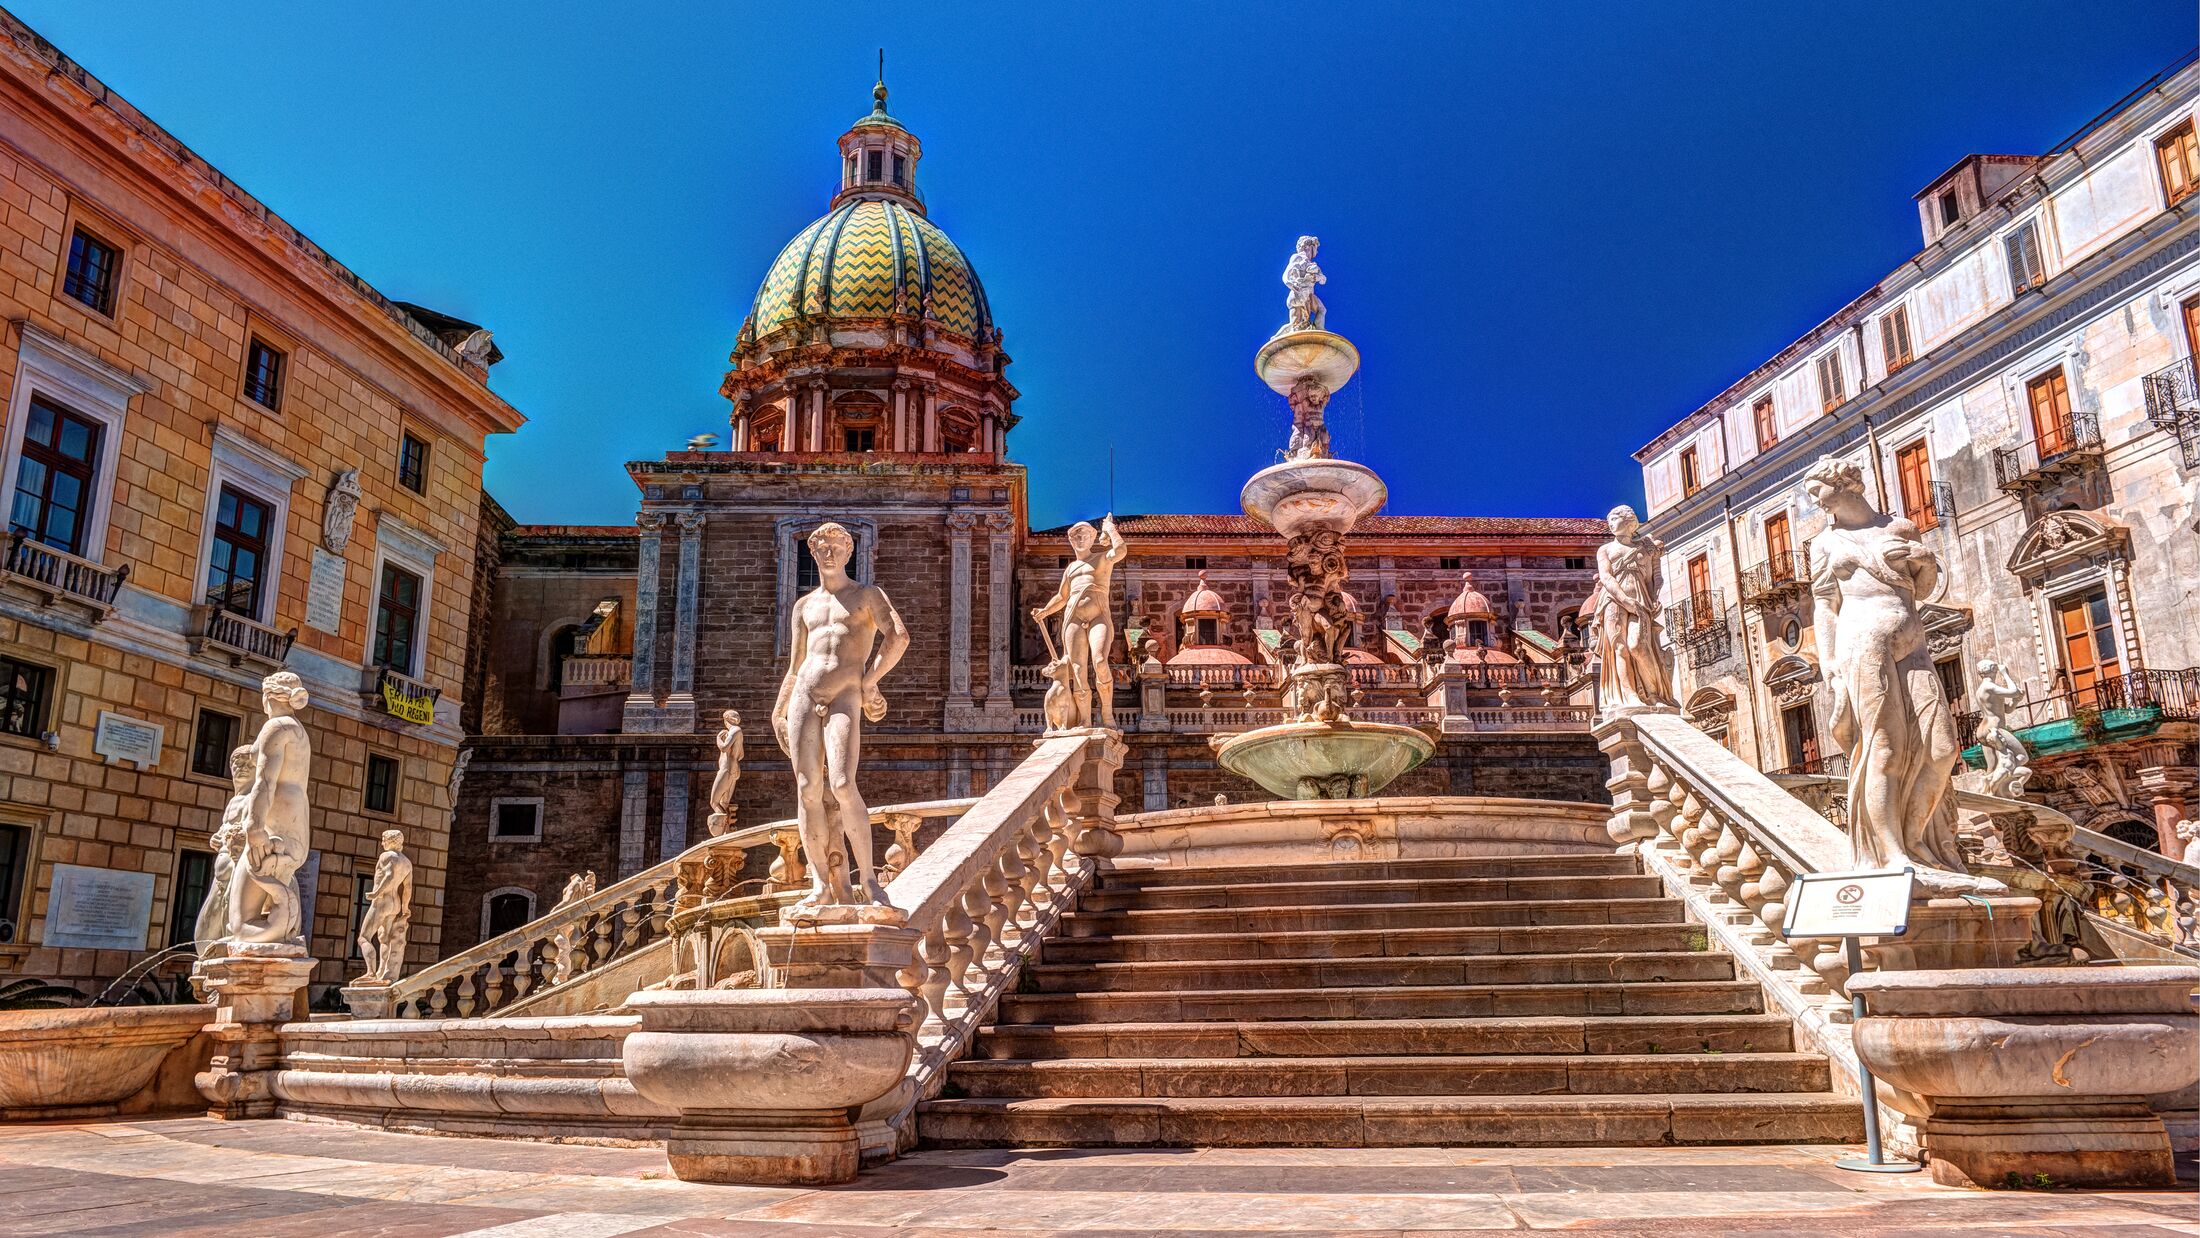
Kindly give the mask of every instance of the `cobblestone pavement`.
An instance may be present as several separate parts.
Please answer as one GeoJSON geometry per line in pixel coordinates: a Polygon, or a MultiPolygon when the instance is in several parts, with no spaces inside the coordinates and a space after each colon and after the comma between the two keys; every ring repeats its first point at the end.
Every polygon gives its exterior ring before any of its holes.
{"type": "Polygon", "coordinates": [[[999,1150],[919,1153],[831,1191],[709,1186],[673,1180],[659,1151],[401,1135],[298,1122],[225,1123],[179,1120],[0,1128],[0,1235],[221,1235],[225,1238],[492,1235],[502,1238],[609,1238],[613,1235],[907,1238],[983,1233],[1193,1237],[1246,1233],[1428,1236],[1555,1228],[1606,1234],[1882,1235],[1964,1233],[2058,1236],[2200,1235],[2200,1206],[2191,1190],[2102,1194],[1973,1192],[1937,1187],[1922,1175],[1860,1176],[1832,1166],[1844,1148],[1428,1149],[999,1150]]]}

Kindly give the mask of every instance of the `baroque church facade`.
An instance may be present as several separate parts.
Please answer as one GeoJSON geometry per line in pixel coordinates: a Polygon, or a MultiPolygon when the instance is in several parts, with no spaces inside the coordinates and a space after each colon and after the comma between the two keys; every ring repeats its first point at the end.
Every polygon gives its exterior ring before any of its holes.
{"type": "MultiPolygon", "coordinates": [[[[1070,552],[1065,528],[1029,528],[1026,468],[1009,458],[1019,393],[1007,376],[1010,359],[974,264],[931,218],[916,181],[922,145],[887,109],[883,84],[870,111],[838,139],[840,184],[824,216],[799,231],[767,269],[720,390],[730,403],[727,449],[680,451],[627,465],[640,497],[632,527],[519,526],[490,503],[481,524],[466,758],[454,819],[445,954],[547,911],[571,874],[592,870],[604,884],[676,854],[703,836],[724,711],[739,712],[746,740],[734,820],[745,827],[791,816],[792,779],[768,720],[786,664],[789,608],[817,579],[803,538],[829,519],[854,534],[853,576],[885,589],[910,627],[911,648],[884,685],[891,712],[865,732],[864,793],[874,804],[978,796],[1022,759],[1039,733],[1046,640],[1028,614],[1051,595],[1070,552]]],[[[1436,732],[1438,753],[1391,792],[1604,800],[1602,761],[1590,737],[1577,618],[1605,531],[1599,519],[1380,516],[1365,522],[1350,546],[1359,624],[1352,659],[1364,709],[1436,732]]],[[[1116,571],[1116,713],[1131,748],[1116,789],[1127,812],[1266,796],[1215,766],[1208,738],[1262,723],[1278,705],[1287,586],[1280,538],[1243,515],[1153,514],[1118,518],[1129,555],[1116,571]]]]}

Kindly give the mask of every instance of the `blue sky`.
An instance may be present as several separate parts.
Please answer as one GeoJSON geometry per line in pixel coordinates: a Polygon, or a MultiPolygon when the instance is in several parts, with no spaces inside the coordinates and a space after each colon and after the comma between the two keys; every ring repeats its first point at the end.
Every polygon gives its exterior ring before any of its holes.
{"type": "Polygon", "coordinates": [[[489,324],[508,356],[491,382],[533,421],[490,446],[490,489],[522,521],[585,523],[628,521],[637,497],[620,465],[725,429],[725,357],[767,263],[835,188],[834,138],[867,109],[876,47],[886,46],[894,110],[926,143],[920,178],[934,215],[981,271],[1023,395],[1010,452],[1031,468],[1033,523],[1052,525],[1108,507],[1121,511],[1235,511],[1238,485],[1285,442],[1289,412],[1251,374],[1251,353],[1282,318],[1281,268],[1298,233],[1321,235],[1332,326],[1360,346],[1362,375],[1330,404],[1336,449],[1379,469],[1399,513],[1592,514],[1641,495],[1631,450],[1854,296],[1919,247],[1912,194],[1967,151],[2037,152],[2062,138],[2196,42],[2190,0],[2120,0],[2087,17],[2067,0],[1909,3],[1044,5],[292,3],[9,0],[12,10],[388,294],[489,324]]]}

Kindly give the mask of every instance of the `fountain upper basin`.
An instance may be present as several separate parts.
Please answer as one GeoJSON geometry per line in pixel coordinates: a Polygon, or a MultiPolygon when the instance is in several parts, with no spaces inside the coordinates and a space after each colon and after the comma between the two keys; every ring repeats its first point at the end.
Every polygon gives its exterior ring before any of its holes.
{"type": "Polygon", "coordinates": [[[1241,505],[1245,513],[1277,530],[1286,539],[1317,530],[1347,532],[1364,517],[1379,509],[1387,498],[1387,488],[1373,470],[1352,461],[1330,458],[1288,460],[1261,470],[1248,480],[1241,492],[1241,505]]]}
{"type": "Polygon", "coordinates": [[[1426,760],[1434,751],[1434,740],[1415,728],[1390,724],[1339,721],[1287,723],[1211,740],[1219,764],[1282,798],[1299,800],[1360,798],[1375,794],[1392,780],[1426,760]]]}

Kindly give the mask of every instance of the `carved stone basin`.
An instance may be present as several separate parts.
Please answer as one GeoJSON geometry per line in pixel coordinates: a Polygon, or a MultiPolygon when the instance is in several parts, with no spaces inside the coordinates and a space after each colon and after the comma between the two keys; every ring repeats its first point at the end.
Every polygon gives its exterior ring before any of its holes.
{"type": "Polygon", "coordinates": [[[1348,460],[1326,458],[1286,461],[1261,470],[1248,480],[1241,492],[1241,505],[1245,513],[1267,524],[1288,539],[1313,530],[1349,531],[1360,519],[1380,508],[1387,497],[1387,488],[1373,470],[1348,460]]]}
{"type": "Polygon", "coordinates": [[[1285,799],[1351,799],[1368,797],[1433,754],[1434,742],[1427,734],[1408,726],[1342,721],[1285,723],[1211,741],[1220,765],[1285,799]]]}
{"type": "Polygon", "coordinates": [[[1255,368],[1262,380],[1279,394],[1288,394],[1300,379],[1311,378],[1329,392],[1340,390],[1358,369],[1360,358],[1355,347],[1345,338],[1325,330],[1311,329],[1280,333],[1265,343],[1256,354],[1255,368]]]}
{"type": "Polygon", "coordinates": [[[150,1083],[164,1058],[214,1020],[213,1005],[174,1005],[59,1009],[0,1012],[0,1109],[70,1108],[113,1104],[129,1097],[150,1083]]]}

